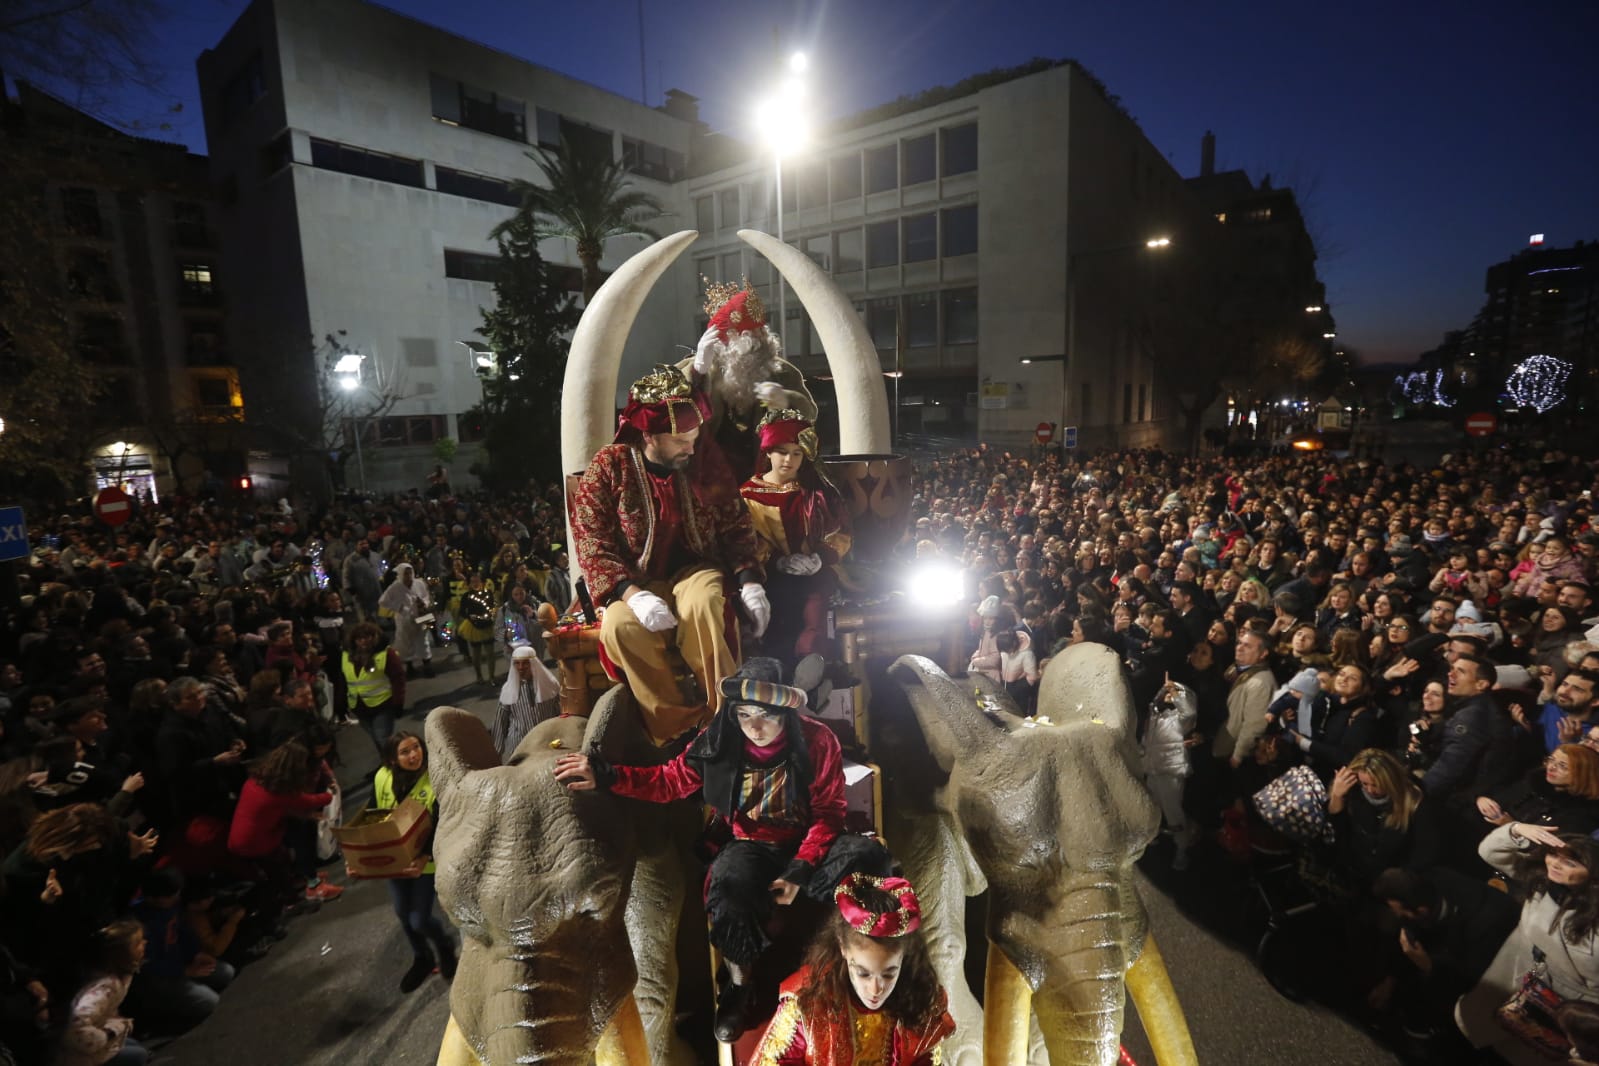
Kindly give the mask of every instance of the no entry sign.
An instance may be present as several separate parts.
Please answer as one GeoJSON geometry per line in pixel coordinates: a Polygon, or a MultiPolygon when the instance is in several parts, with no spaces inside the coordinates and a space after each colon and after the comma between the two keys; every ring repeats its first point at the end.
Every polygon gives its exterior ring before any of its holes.
{"type": "Polygon", "coordinates": [[[112,486],[101,489],[93,501],[93,510],[96,518],[107,525],[115,526],[125,523],[131,516],[131,498],[119,488],[112,486]]]}
{"type": "Polygon", "coordinates": [[[1478,412],[1467,417],[1464,427],[1467,434],[1477,437],[1485,437],[1492,434],[1497,429],[1497,420],[1494,414],[1487,412],[1478,412]]]}
{"type": "Polygon", "coordinates": [[[1049,444],[1053,438],[1054,430],[1054,423],[1047,422],[1040,422],[1035,429],[1035,439],[1038,444],[1049,444]]]}

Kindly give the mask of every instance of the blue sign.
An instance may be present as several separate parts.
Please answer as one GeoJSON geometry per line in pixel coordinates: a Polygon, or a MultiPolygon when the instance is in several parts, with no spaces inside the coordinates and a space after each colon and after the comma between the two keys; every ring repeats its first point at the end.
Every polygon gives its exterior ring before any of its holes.
{"type": "Polygon", "coordinates": [[[1074,426],[1066,426],[1063,431],[1063,446],[1068,449],[1075,449],[1078,445],[1078,427],[1074,426]]]}
{"type": "Polygon", "coordinates": [[[0,561],[8,561],[27,558],[30,553],[26,532],[26,526],[22,507],[0,507],[0,561]]]}

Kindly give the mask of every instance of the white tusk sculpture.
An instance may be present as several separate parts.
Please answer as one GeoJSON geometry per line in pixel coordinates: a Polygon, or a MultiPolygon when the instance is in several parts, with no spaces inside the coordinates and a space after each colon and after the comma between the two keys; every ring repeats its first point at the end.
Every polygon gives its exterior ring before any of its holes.
{"type": "MultiPolygon", "coordinates": [[[[891,451],[891,429],[882,368],[875,346],[851,301],[824,270],[798,249],[762,232],[742,228],[736,235],[768,259],[793,289],[808,314],[822,344],[835,385],[841,453],[885,455],[891,451]]],[[[780,323],[775,332],[780,334],[787,323],[780,323]]]]}
{"type": "MultiPolygon", "coordinates": [[[[642,304],[671,263],[698,237],[697,231],[687,230],[669,236],[640,251],[622,265],[602,285],[585,311],[573,336],[563,383],[561,449],[562,471],[567,474],[583,472],[599,449],[611,442],[616,431],[616,387],[624,346],[642,304]]],[[[658,362],[669,362],[667,345],[658,362]]],[[[576,574],[576,552],[571,556],[576,574]]]]}

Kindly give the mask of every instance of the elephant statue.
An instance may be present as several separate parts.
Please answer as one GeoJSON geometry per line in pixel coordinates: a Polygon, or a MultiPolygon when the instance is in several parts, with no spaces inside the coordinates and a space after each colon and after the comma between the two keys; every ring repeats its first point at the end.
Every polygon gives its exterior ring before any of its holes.
{"type": "Polygon", "coordinates": [[[536,725],[503,766],[486,727],[470,711],[440,707],[429,716],[426,729],[431,775],[438,792],[440,817],[435,839],[438,895],[445,912],[462,933],[463,950],[450,998],[450,1023],[438,1061],[441,1066],[489,1066],[525,1062],[584,1066],[597,1060],[606,1066],[685,1063],[693,1061],[670,1027],[677,980],[674,945],[686,878],[683,853],[698,826],[692,810],[661,808],[648,811],[605,793],[572,793],[553,779],[552,762],[562,751],[598,750],[619,761],[642,763],[658,758],[636,721],[625,686],[604,696],[591,718],[560,717],[536,725]],[[655,960],[642,975],[634,964],[635,957],[655,960]]]}
{"type": "Polygon", "coordinates": [[[1132,879],[1132,865],[1159,829],[1160,816],[1139,775],[1132,701],[1116,654],[1097,643],[1070,647],[1052,659],[1041,680],[1038,719],[1019,718],[975,679],[956,682],[925,657],[903,656],[887,672],[908,699],[917,729],[872,710],[882,741],[876,752],[895,788],[887,837],[924,901],[926,936],[958,1026],[943,1050],[947,1063],[978,1062],[999,1064],[1047,1061],[1055,1066],[1112,1066],[1118,1059],[1125,989],[1131,992],[1161,1066],[1188,1066],[1198,1061],[1132,879]],[[968,949],[963,896],[988,890],[986,1010],[978,1015],[962,967],[968,949]]]}

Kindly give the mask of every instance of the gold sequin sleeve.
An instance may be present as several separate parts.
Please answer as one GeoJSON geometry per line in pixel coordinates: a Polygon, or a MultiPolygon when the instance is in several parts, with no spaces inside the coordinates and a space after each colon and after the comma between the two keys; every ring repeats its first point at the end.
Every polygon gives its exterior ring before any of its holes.
{"type": "Polygon", "coordinates": [[[805,1052],[807,1044],[804,1037],[800,1011],[796,997],[789,995],[780,996],[778,1007],[753,1056],[752,1066],[797,1066],[806,1062],[805,1052]]]}

